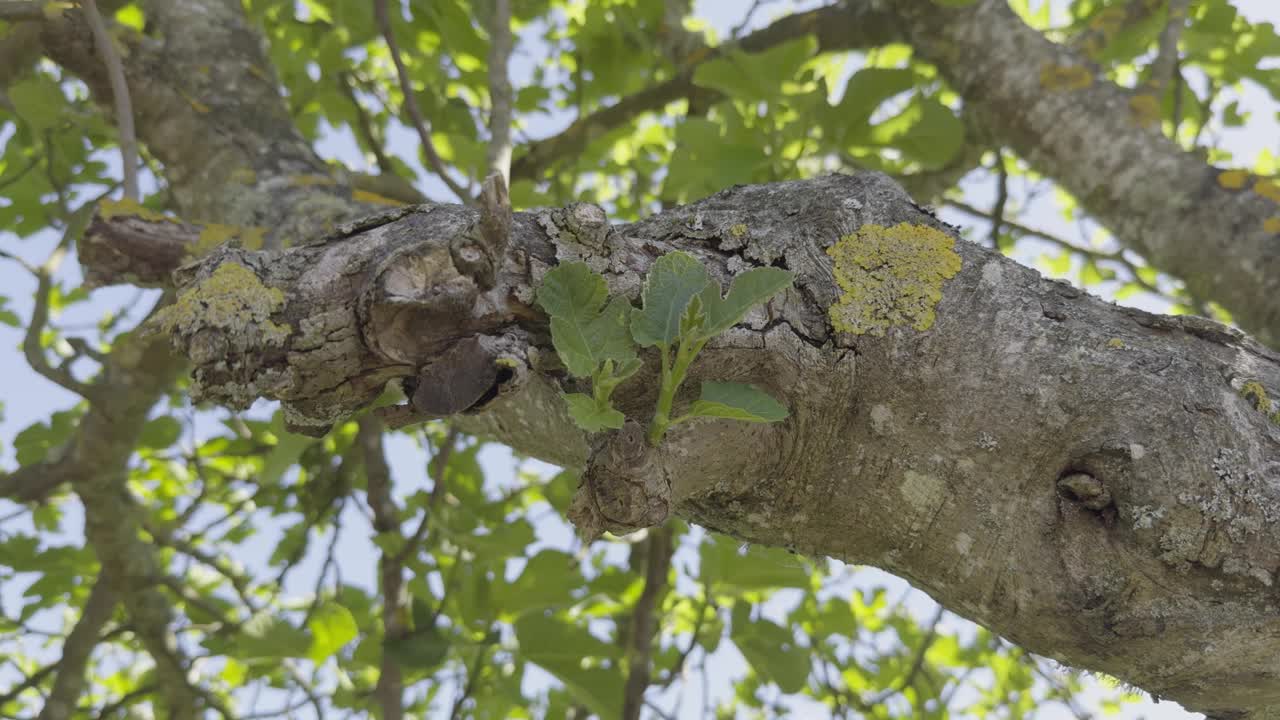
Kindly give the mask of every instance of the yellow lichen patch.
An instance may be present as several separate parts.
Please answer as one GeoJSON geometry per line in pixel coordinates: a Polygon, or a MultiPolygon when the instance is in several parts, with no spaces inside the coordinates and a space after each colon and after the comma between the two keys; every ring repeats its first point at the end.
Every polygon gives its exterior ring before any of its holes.
{"type": "Polygon", "coordinates": [[[1120,29],[1124,21],[1125,13],[1123,8],[1116,6],[1110,6],[1097,13],[1089,22],[1089,28],[1103,32],[1109,35],[1114,33],[1120,29]]]}
{"type": "Polygon", "coordinates": [[[195,257],[201,256],[233,239],[239,239],[241,246],[247,249],[256,250],[262,247],[266,228],[209,223],[203,227],[194,246],[189,249],[189,254],[195,257]]]}
{"type": "Polygon", "coordinates": [[[352,193],[352,197],[353,201],[375,204],[394,206],[401,206],[405,204],[401,202],[370,191],[356,189],[352,193]]]}
{"type": "Polygon", "coordinates": [[[155,222],[180,222],[179,220],[148,208],[133,200],[124,198],[118,201],[108,200],[102,200],[99,204],[99,214],[101,218],[106,219],[129,216],[155,222]]]}
{"type": "Polygon", "coordinates": [[[1253,187],[1254,192],[1275,202],[1280,204],[1280,183],[1270,179],[1260,179],[1253,187]]]}
{"type": "Polygon", "coordinates": [[[1043,88],[1050,91],[1077,90],[1089,87],[1093,82],[1093,76],[1086,68],[1079,66],[1062,66],[1054,64],[1050,64],[1043,67],[1040,74],[1040,83],[1043,88]]]}
{"type": "Polygon", "coordinates": [[[735,238],[740,238],[746,235],[748,228],[746,224],[738,223],[730,227],[730,234],[735,238]]]}
{"type": "Polygon", "coordinates": [[[1161,110],[1159,101],[1155,95],[1147,93],[1143,93],[1130,98],[1129,102],[1130,112],[1136,124],[1140,127],[1146,129],[1158,124],[1161,120],[1161,110]]]}
{"type": "Polygon", "coordinates": [[[42,7],[42,12],[45,17],[50,20],[56,20],[60,18],[65,11],[69,10],[73,7],[73,3],[69,2],[46,2],[42,7]]]}
{"type": "Polygon", "coordinates": [[[835,278],[843,294],[829,309],[829,316],[835,330],[857,335],[868,334],[882,337],[890,327],[909,326],[922,331],[931,328],[935,319],[935,307],[941,299],[943,282],[960,271],[962,261],[954,249],[954,239],[941,231],[926,226],[903,223],[890,228],[877,225],[865,225],[854,234],[845,236],[826,251],[832,259],[835,278]]]}
{"type": "Polygon", "coordinates": [[[324,175],[314,174],[304,174],[290,177],[289,184],[297,187],[322,186],[334,185],[337,182],[332,178],[324,175]]]}
{"type": "Polygon", "coordinates": [[[1126,347],[1124,341],[1119,338],[1113,338],[1107,341],[1107,347],[1111,349],[1123,349],[1126,347]]]}
{"type": "Polygon", "coordinates": [[[210,112],[210,108],[200,101],[193,98],[188,98],[189,103],[193,110],[200,114],[206,114],[210,112]]]}
{"type": "Polygon", "coordinates": [[[282,345],[289,334],[289,328],[272,321],[270,316],[284,306],[284,294],[280,289],[266,287],[254,272],[241,265],[233,263],[223,263],[207,278],[179,295],[175,302],[159,314],[157,322],[162,330],[168,333],[179,331],[192,331],[202,328],[216,328],[244,332],[256,332],[266,344],[282,345]]]}
{"type": "Polygon", "coordinates": [[[1280,216],[1274,216],[1264,220],[1263,226],[1264,232],[1275,234],[1280,234],[1280,216]]]}
{"type": "Polygon", "coordinates": [[[1242,170],[1229,170],[1219,173],[1217,180],[1218,184],[1225,189],[1234,190],[1242,189],[1247,183],[1249,178],[1249,172],[1242,170]]]}
{"type": "Polygon", "coordinates": [[[242,227],[240,237],[242,247],[249,250],[259,250],[263,247],[265,239],[266,228],[257,226],[251,227],[242,227]]]}

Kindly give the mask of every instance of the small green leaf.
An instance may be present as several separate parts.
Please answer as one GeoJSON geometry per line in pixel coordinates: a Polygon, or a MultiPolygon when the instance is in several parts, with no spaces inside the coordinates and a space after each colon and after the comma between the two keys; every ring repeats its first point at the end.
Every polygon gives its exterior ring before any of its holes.
{"type": "Polygon", "coordinates": [[[583,661],[602,657],[616,659],[619,654],[618,646],[600,640],[590,633],[585,623],[574,623],[559,615],[546,615],[542,613],[527,613],[513,624],[522,657],[540,666],[561,681],[576,700],[601,717],[616,717],[622,704],[624,679],[622,674],[598,665],[589,666],[583,661]]]}
{"type": "Polygon", "coordinates": [[[632,376],[642,367],[643,363],[639,358],[632,358],[621,363],[611,372],[611,378],[615,381],[620,382],[632,376]]]}
{"type": "Polygon", "coordinates": [[[700,296],[706,315],[706,320],[698,335],[699,339],[714,337],[741,321],[752,307],[767,301],[776,294],[791,285],[794,277],[791,272],[777,268],[765,267],[749,270],[735,277],[731,283],[729,291],[725,298],[720,298],[720,289],[716,283],[710,283],[700,296]]]}
{"type": "Polygon", "coordinates": [[[707,271],[699,261],[688,253],[677,251],[662,256],[655,261],[645,281],[643,293],[643,308],[631,312],[631,333],[636,342],[643,346],[656,346],[668,347],[678,339],[681,319],[692,298],[702,291],[710,281],[707,271]]]}
{"type": "Polygon", "coordinates": [[[769,395],[749,384],[730,382],[702,382],[701,398],[694,402],[688,414],[692,417],[710,417],[734,419],[752,422],[776,422],[785,419],[789,413],[786,407],[769,395]]]}
{"type": "MultiPolygon", "coordinates": [[[[700,295],[692,297],[681,316],[680,322],[679,337],[683,339],[693,339],[698,337],[707,319],[707,314],[703,308],[703,302],[700,295]]],[[[710,281],[702,294],[713,293],[718,295],[719,291],[718,284],[710,281]]]]}
{"type": "Polygon", "coordinates": [[[21,321],[19,317],[13,312],[4,308],[9,299],[0,295],[0,324],[8,325],[12,327],[20,327],[21,321]]]}
{"type": "Polygon", "coordinates": [[[307,632],[293,626],[283,619],[273,615],[270,610],[263,610],[253,616],[241,626],[241,635],[234,643],[235,655],[240,658],[265,658],[306,657],[312,645],[312,641],[307,632]]]}
{"type": "Polygon", "coordinates": [[[811,667],[811,661],[809,649],[798,643],[790,631],[766,619],[759,619],[744,623],[734,622],[730,634],[732,640],[761,679],[767,682],[776,683],[779,689],[786,693],[798,692],[803,688],[811,667]]]}
{"type": "Polygon", "coordinates": [[[287,470],[295,464],[305,449],[316,440],[307,436],[288,432],[284,426],[283,413],[277,412],[272,418],[270,431],[277,441],[274,446],[263,458],[263,468],[256,481],[263,486],[269,486],[277,483],[287,470]]]}
{"type": "Polygon", "coordinates": [[[569,407],[569,412],[574,421],[579,427],[588,432],[596,432],[606,429],[616,429],[622,427],[625,421],[625,416],[620,412],[610,407],[601,408],[591,396],[580,393],[562,394],[569,407]]]}
{"type": "Polygon", "coordinates": [[[138,32],[143,32],[145,25],[145,19],[141,9],[135,4],[131,3],[118,10],[115,14],[115,19],[117,23],[131,28],[138,32]]]}
{"type": "Polygon", "coordinates": [[[427,625],[398,638],[387,638],[383,644],[384,652],[405,668],[411,670],[428,670],[440,664],[447,655],[450,642],[435,626],[427,625]]]}
{"type": "Polygon", "coordinates": [[[538,302],[550,316],[568,319],[579,318],[584,322],[595,316],[608,298],[608,288],[603,278],[583,262],[571,262],[558,265],[547,272],[537,293],[538,302]]]}
{"type": "Polygon", "coordinates": [[[312,641],[308,656],[312,661],[318,664],[323,662],[356,637],[358,630],[356,621],[351,612],[345,607],[335,602],[326,602],[319,607],[308,622],[308,627],[312,635],[312,641]]]}
{"type": "Polygon", "coordinates": [[[571,374],[577,377],[589,377],[604,359],[629,360],[636,356],[627,329],[629,303],[622,297],[615,298],[605,306],[608,292],[604,279],[583,263],[565,263],[548,272],[538,292],[539,302],[551,317],[552,340],[557,352],[571,374]]]}
{"type": "Polygon", "coordinates": [[[170,416],[160,416],[145,423],[139,438],[139,446],[148,449],[162,449],[170,447],[179,439],[182,429],[181,423],[176,419],[170,416]]]}
{"type": "Polygon", "coordinates": [[[555,606],[565,606],[573,602],[573,592],[583,581],[574,556],[556,550],[544,549],[528,560],[520,576],[513,582],[502,588],[500,597],[495,598],[494,606],[500,608],[503,616],[513,618],[527,610],[555,606]]]}

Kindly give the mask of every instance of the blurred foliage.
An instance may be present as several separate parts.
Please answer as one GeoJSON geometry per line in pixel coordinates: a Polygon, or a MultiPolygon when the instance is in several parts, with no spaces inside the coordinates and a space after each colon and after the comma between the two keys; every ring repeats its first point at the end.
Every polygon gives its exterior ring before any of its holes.
{"type": "MultiPolygon", "coordinates": [[[[160,556],[179,645],[194,661],[190,678],[240,717],[378,717],[378,677],[391,666],[402,674],[406,715],[488,718],[619,716],[633,655],[627,647],[651,549],[665,547],[644,534],[579,548],[562,518],[578,479],[433,424],[385,435],[392,468],[391,518],[370,501],[370,473],[355,421],[318,440],[288,434],[277,413],[232,414],[192,406],[180,386],[144,427],[124,486],[144,511],[145,540],[160,556]],[[378,573],[391,562],[404,579],[401,597],[384,598],[378,573]]],[[[738,49],[740,38],[790,9],[774,4],[729,35],[694,17],[672,29],[657,0],[514,0],[517,163],[530,143],[660,83],[691,77],[691,96],[585,134],[582,145],[511,183],[517,207],[593,200],[624,221],[740,183],[779,181],[838,169],[874,168],[910,181],[947,169],[976,147],[983,152],[936,202],[968,209],[973,238],[1012,254],[1041,255],[1041,269],[1122,298],[1146,293],[1186,311],[1217,312],[1092,225],[1075,201],[1000,147],[980,147],[955,94],[905,46],[889,45],[859,54],[818,52],[815,39],[803,35],[754,54],[738,49]],[[1032,205],[1048,200],[1081,229],[1079,240],[1064,239],[1015,222],[1032,205]],[[973,206],[993,193],[1002,197],[998,212],[973,206]],[[697,40],[691,47],[669,41],[679,31],[697,40]]],[[[1052,703],[1083,716],[1078,697],[1084,680],[947,613],[879,573],[736,542],[673,520],[666,584],[652,611],[656,631],[646,714],[656,717],[1025,717],[1052,703]]],[[[365,0],[245,0],[302,134],[331,157],[354,142],[363,163],[348,169],[393,175],[445,201],[413,139],[393,64],[365,0]]],[[[8,87],[0,113],[0,219],[6,261],[69,223],[79,205],[116,188],[115,131],[79,81],[44,61],[8,87]]],[[[99,572],[97,556],[82,540],[83,509],[65,488],[40,504],[0,506],[0,717],[33,717],[54,680],[51,668],[99,572]]],[[[1280,98],[1280,38],[1269,23],[1250,23],[1226,0],[1199,0],[1182,35],[1180,77],[1162,90],[1158,116],[1166,135],[1209,160],[1273,176],[1276,157],[1236,158],[1222,145],[1225,135],[1249,119],[1248,92],[1280,98]]],[[[391,15],[418,102],[443,159],[457,176],[477,179],[484,169],[488,105],[484,0],[410,0],[391,15]]],[[[84,717],[146,717],[156,697],[155,669],[122,609],[117,607],[93,656],[81,706],[84,717]]],[[[58,319],[93,297],[61,274],[45,298],[53,319],[36,334],[40,354],[88,379],[130,320],[136,299],[107,308],[98,322],[80,327],[58,319]]],[[[1143,87],[1165,17],[1158,11],[1122,24],[1089,50],[1107,77],[1130,88],[1143,87]]],[[[1117,0],[1011,1],[1028,22],[1063,43],[1106,25],[1131,5],[1117,0]]],[[[81,403],[59,410],[0,442],[15,468],[56,460],[66,451],[85,409],[81,403]]],[[[0,328],[26,329],[14,289],[0,284],[0,328]]],[[[162,171],[144,149],[156,209],[169,207],[162,171]]],[[[1100,706],[1112,711],[1132,694],[1104,683],[1100,706]]],[[[141,8],[129,3],[115,19],[138,30],[146,28],[141,8]]]]}

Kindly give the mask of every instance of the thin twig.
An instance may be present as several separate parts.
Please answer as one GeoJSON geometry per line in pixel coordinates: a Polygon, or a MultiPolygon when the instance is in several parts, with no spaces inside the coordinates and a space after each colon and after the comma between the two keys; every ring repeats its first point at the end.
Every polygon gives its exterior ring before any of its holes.
{"type": "Polygon", "coordinates": [[[991,226],[989,234],[989,241],[992,249],[999,249],[999,236],[1005,220],[1005,212],[1009,194],[1008,182],[1009,176],[1002,148],[997,148],[995,154],[995,162],[997,170],[997,194],[991,213],[991,226]]]}
{"type": "Polygon", "coordinates": [[[23,340],[23,351],[26,359],[31,368],[40,375],[63,388],[92,401],[94,393],[92,386],[83,383],[76,379],[67,367],[55,367],[49,363],[42,345],[42,334],[49,321],[51,296],[53,289],[53,276],[69,251],[66,243],[60,243],[41,267],[37,269],[37,287],[33,300],[32,316],[23,340]]]}
{"type": "Polygon", "coordinates": [[[433,488],[428,500],[428,505],[410,537],[395,558],[397,562],[403,563],[415,552],[425,538],[432,518],[443,499],[445,492],[445,471],[460,434],[456,427],[450,426],[445,439],[434,459],[436,469],[433,479],[433,488]]]}
{"type": "Polygon", "coordinates": [[[409,114],[420,141],[428,163],[446,186],[465,204],[471,204],[471,193],[448,174],[443,161],[432,142],[429,129],[417,103],[409,74],[402,59],[398,44],[395,39],[391,21],[388,13],[386,0],[374,0],[373,4],[375,17],[396,69],[398,79],[403,97],[404,107],[409,114]]]}
{"type": "Polygon", "coordinates": [[[91,714],[97,718],[108,718],[120,710],[154,693],[158,689],[156,684],[147,684],[129,691],[116,700],[101,707],[96,713],[92,713],[89,708],[81,708],[80,713],[86,717],[91,714]]]}
{"type": "Polygon", "coordinates": [[[1148,84],[1157,94],[1171,85],[1178,67],[1179,57],[1178,46],[1181,33],[1185,26],[1191,0],[1169,0],[1167,19],[1160,36],[1157,54],[1149,67],[1149,75],[1148,84]]]}
{"type": "Polygon", "coordinates": [[[917,648],[912,662],[907,673],[899,677],[898,681],[871,698],[863,701],[865,705],[870,706],[879,705],[886,700],[910,687],[923,667],[926,654],[937,637],[937,628],[944,614],[944,610],[940,605],[932,619],[925,636],[917,648]]]}
{"type": "Polygon", "coordinates": [[[656,612],[666,591],[672,553],[672,531],[667,527],[652,529],[644,544],[633,547],[632,553],[641,550],[645,553],[645,583],[640,596],[637,600],[629,623],[631,634],[628,645],[628,674],[626,682],[622,716],[624,720],[638,720],[645,701],[645,693],[650,685],[653,642],[657,624],[656,612]]]}
{"type": "Polygon", "coordinates": [[[514,44],[511,29],[511,13],[510,0],[494,0],[489,24],[490,46],[488,57],[488,72],[490,103],[489,129],[490,139],[486,153],[487,174],[499,174],[509,187],[512,150],[511,134],[513,94],[508,67],[514,44]]]}
{"type": "Polygon", "coordinates": [[[359,138],[362,139],[373,155],[381,173],[394,173],[394,166],[384,151],[381,140],[376,134],[372,123],[364,107],[360,102],[352,82],[352,74],[346,70],[338,74],[338,85],[339,89],[351,104],[355,112],[356,120],[355,129],[359,138]]]}
{"type": "Polygon", "coordinates": [[[680,653],[668,674],[659,685],[664,688],[668,687],[682,674],[684,666],[693,650],[700,645],[700,633],[707,616],[707,610],[715,607],[710,589],[704,585],[703,592],[703,601],[699,608],[697,618],[691,633],[689,643],[680,653]]]}
{"type": "Polygon", "coordinates": [[[473,694],[479,678],[483,671],[483,662],[488,653],[488,645],[479,649],[471,665],[468,669],[465,683],[452,705],[449,716],[451,720],[458,720],[461,716],[462,707],[466,700],[473,694]]]}
{"type": "Polygon", "coordinates": [[[136,202],[140,198],[137,174],[138,156],[131,101],[123,65],[100,13],[95,0],[82,0],[87,20],[106,69],[112,92],[121,153],[125,197],[136,202]]]}
{"type": "MultiPolygon", "coordinates": [[[[1120,265],[1129,273],[1131,281],[1145,291],[1165,298],[1174,303],[1178,300],[1170,297],[1156,285],[1145,280],[1138,273],[1139,267],[1126,256],[1123,249],[1110,252],[1096,250],[1073,243],[1044,231],[1036,229],[1005,219],[1003,226],[1021,235],[1032,237],[1057,246],[1065,250],[1085,256],[1095,263],[1110,262],[1120,265]]],[[[989,213],[961,201],[949,199],[947,205],[973,216],[985,219],[989,221],[993,219],[989,213]]]]}

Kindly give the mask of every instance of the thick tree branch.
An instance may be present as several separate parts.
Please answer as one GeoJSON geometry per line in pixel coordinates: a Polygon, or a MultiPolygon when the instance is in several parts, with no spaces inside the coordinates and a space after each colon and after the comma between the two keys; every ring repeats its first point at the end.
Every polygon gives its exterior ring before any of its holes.
{"type": "MultiPolygon", "coordinates": [[[[514,215],[508,252],[491,290],[484,291],[450,259],[451,240],[478,222],[478,210],[456,206],[413,209],[283,253],[224,249],[180,274],[182,318],[164,325],[196,365],[195,388],[204,398],[239,405],[260,394],[280,399],[298,427],[318,429],[372,402],[389,378],[418,376],[425,368],[460,384],[493,383],[453,422],[498,438],[525,453],[570,466],[603,462],[567,418],[558,390],[582,390],[556,364],[532,294],[547,266],[581,257],[604,271],[615,292],[632,294],[655,256],[677,247],[693,253],[724,281],[735,267],[782,264],[796,274],[796,289],[706,348],[692,378],[754,382],[784,400],[792,417],[778,426],[714,421],[679,425],[657,449],[626,469],[668,480],[674,511],[693,521],[750,541],[882,567],[907,578],[946,605],[1037,652],[1118,676],[1195,709],[1258,714],[1280,702],[1280,675],[1271,675],[1277,619],[1266,607],[1280,567],[1280,522],[1269,510],[1280,502],[1280,433],[1271,399],[1280,388],[1280,357],[1235,331],[1199,318],[1167,318],[1115,307],[971,244],[955,243],[963,269],[943,284],[932,325],[916,319],[879,335],[834,333],[828,311],[842,298],[826,248],[839,241],[860,243],[885,273],[915,240],[948,231],[881,175],[865,174],[733,189],[600,236],[583,223],[599,211],[581,207],[514,215]],[[257,329],[224,325],[198,308],[214,297],[222,309],[243,302],[257,329]],[[880,228],[893,228],[905,239],[888,241],[880,228]],[[216,289],[233,273],[238,281],[230,291],[216,289]],[[703,230],[686,237],[695,216],[703,230]]],[[[652,413],[654,357],[614,395],[619,408],[634,421],[652,413]]],[[[932,271],[902,266],[903,283],[919,282],[932,271]]],[[[865,296],[871,318],[890,300],[865,296]]]]}
{"type": "Polygon", "coordinates": [[[57,666],[57,674],[45,704],[37,720],[64,720],[72,716],[77,707],[77,702],[84,686],[86,665],[93,650],[98,643],[101,630],[110,618],[117,601],[108,576],[100,576],[91,591],[78,621],[64,642],[61,657],[57,666]]]}
{"type": "Polygon", "coordinates": [[[1280,247],[1263,222],[1280,214],[1280,187],[1272,180],[1251,178],[1239,189],[1219,181],[1219,171],[1146,126],[1128,91],[1093,75],[1085,59],[1024,24],[1003,0],[982,0],[959,10],[943,8],[929,0],[906,0],[892,4],[903,34],[964,98],[967,106],[996,137],[1076,196],[1085,208],[1125,244],[1159,268],[1184,280],[1193,295],[1213,299],[1231,312],[1235,321],[1267,344],[1280,346],[1280,247]],[[1088,77],[1087,87],[1060,88],[1045,80],[1063,67],[1088,77]],[[1247,258],[1248,262],[1224,262],[1222,258],[1247,258]]]}

